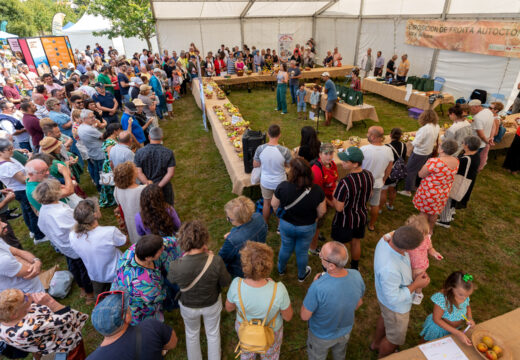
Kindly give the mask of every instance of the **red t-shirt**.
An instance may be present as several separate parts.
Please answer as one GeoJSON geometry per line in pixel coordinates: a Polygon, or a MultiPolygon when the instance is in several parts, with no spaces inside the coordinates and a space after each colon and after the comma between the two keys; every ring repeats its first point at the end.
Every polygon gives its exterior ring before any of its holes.
{"type": "Polygon", "coordinates": [[[334,161],[332,161],[329,167],[322,165],[322,171],[317,164],[312,165],[313,177],[313,182],[318,185],[322,188],[327,198],[332,199],[336,186],[336,182],[338,179],[338,174],[337,167],[334,161]]]}
{"type": "Polygon", "coordinates": [[[174,100],[172,93],[170,91],[166,91],[168,92],[165,92],[166,102],[168,104],[173,104],[174,100]]]}
{"type": "MultiPolygon", "coordinates": [[[[14,87],[10,87],[6,85],[6,86],[3,87],[3,93],[6,99],[12,99],[16,100],[21,99],[21,96],[17,89],[14,87]]],[[[17,109],[19,109],[20,105],[19,103],[14,105],[17,109]]]]}

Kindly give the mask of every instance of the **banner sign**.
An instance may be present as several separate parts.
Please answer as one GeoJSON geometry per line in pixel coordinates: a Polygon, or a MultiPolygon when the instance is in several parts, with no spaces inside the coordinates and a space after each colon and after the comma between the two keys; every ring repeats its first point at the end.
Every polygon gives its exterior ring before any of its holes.
{"type": "Polygon", "coordinates": [[[40,38],[27,38],[26,41],[34,62],[35,67],[39,76],[41,76],[46,73],[50,73],[51,70],[48,61],[47,57],[40,38]]]}
{"type": "Polygon", "coordinates": [[[35,65],[26,39],[22,39],[18,39],[18,42],[22,52],[25,62],[29,67],[30,70],[40,76],[40,75],[37,70],[35,65]]]}
{"type": "Polygon", "coordinates": [[[288,58],[292,55],[292,51],[293,49],[292,44],[294,40],[294,34],[279,34],[278,37],[278,51],[279,56],[283,56],[284,52],[288,58]]]}
{"type": "Polygon", "coordinates": [[[68,45],[66,42],[66,38],[62,36],[55,37],[42,37],[41,40],[44,49],[47,56],[48,62],[51,67],[56,66],[61,69],[66,68],[69,63],[73,63],[72,59],[69,52],[68,45]]]}
{"type": "Polygon", "coordinates": [[[63,21],[65,17],[65,14],[63,13],[56,13],[53,18],[52,23],[52,34],[55,35],[63,35],[62,26],[63,28],[63,21]]]}
{"type": "Polygon", "coordinates": [[[474,53],[496,56],[520,58],[520,22],[482,21],[467,21],[451,20],[447,21],[437,20],[417,20],[411,19],[407,21],[406,34],[406,44],[446,50],[474,53]]]}

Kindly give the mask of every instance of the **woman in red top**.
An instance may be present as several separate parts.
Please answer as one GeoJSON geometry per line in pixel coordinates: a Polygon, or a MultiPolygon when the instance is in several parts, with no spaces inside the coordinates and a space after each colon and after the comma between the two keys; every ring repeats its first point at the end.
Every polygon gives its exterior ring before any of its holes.
{"type": "Polygon", "coordinates": [[[215,57],[214,64],[215,72],[217,76],[220,76],[221,72],[226,70],[226,66],[224,60],[223,60],[225,56],[224,52],[221,52],[219,57],[215,57]]]}
{"type": "Polygon", "coordinates": [[[121,98],[120,89],[119,87],[117,75],[115,70],[115,66],[111,66],[109,72],[108,77],[109,75],[110,80],[114,86],[113,88],[114,90],[114,96],[120,105],[121,103],[121,98]]]}
{"type": "MultiPolygon", "coordinates": [[[[325,194],[326,203],[328,207],[333,207],[333,195],[337,185],[338,175],[337,166],[333,160],[334,148],[331,143],[321,143],[319,157],[312,165],[313,177],[313,183],[319,185],[323,190],[325,194]]],[[[322,224],[323,217],[318,221],[318,225],[314,236],[309,247],[309,253],[316,255],[318,255],[320,251],[317,246],[321,234],[320,233],[319,229],[322,224]]]]}
{"type": "Polygon", "coordinates": [[[359,69],[357,68],[352,71],[352,78],[351,82],[350,87],[356,91],[361,91],[361,84],[359,76],[359,69]]]}

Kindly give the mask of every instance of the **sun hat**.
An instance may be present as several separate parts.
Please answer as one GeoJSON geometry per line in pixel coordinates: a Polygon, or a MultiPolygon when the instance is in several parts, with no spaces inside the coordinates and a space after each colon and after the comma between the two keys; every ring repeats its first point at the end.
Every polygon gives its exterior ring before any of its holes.
{"type": "Polygon", "coordinates": [[[53,152],[60,147],[62,143],[58,140],[52,137],[46,136],[40,141],[39,145],[42,152],[48,154],[53,152]]]}
{"type": "Polygon", "coordinates": [[[152,87],[148,85],[144,84],[140,86],[140,90],[141,92],[143,91],[147,91],[152,89],[152,87]]]}
{"type": "Polygon", "coordinates": [[[91,314],[91,320],[94,327],[100,334],[106,336],[114,334],[124,323],[124,322],[129,304],[129,295],[126,289],[119,287],[114,291],[120,291],[123,293],[117,293],[109,294],[96,305],[91,314]]]}
{"type": "Polygon", "coordinates": [[[342,152],[339,152],[338,155],[339,159],[343,161],[348,161],[362,163],[364,158],[363,152],[357,147],[353,146],[352,146],[342,152]]]}
{"type": "Polygon", "coordinates": [[[480,100],[476,99],[471,99],[473,100],[469,101],[468,105],[471,106],[481,106],[482,104],[480,100]]]}
{"type": "Polygon", "coordinates": [[[141,99],[137,98],[133,100],[133,104],[136,106],[146,106],[146,105],[141,99]]]}

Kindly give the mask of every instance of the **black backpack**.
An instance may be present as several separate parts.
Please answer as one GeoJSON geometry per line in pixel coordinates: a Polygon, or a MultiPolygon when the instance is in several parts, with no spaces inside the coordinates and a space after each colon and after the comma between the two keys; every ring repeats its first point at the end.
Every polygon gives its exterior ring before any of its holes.
{"type": "Polygon", "coordinates": [[[485,104],[487,100],[487,91],[479,89],[475,89],[470,96],[470,100],[475,99],[476,99],[480,100],[482,104],[485,104]]]}
{"type": "MultiPolygon", "coordinates": [[[[403,155],[404,154],[398,154],[396,150],[392,145],[388,144],[387,144],[398,157],[398,159],[394,162],[389,178],[392,181],[397,181],[405,179],[407,176],[407,170],[403,155]]],[[[406,151],[406,145],[403,144],[403,150],[402,152],[406,151]]]]}

